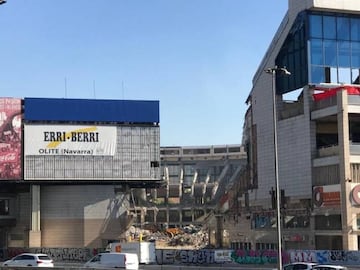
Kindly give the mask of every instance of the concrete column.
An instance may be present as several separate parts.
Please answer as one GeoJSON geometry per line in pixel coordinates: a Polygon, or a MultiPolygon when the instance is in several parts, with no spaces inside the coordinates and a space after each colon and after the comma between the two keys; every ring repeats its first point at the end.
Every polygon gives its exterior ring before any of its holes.
{"type": "Polygon", "coordinates": [[[337,97],[338,111],[337,115],[338,125],[338,132],[339,154],[339,164],[341,204],[342,224],[342,232],[343,250],[358,250],[357,235],[351,234],[352,230],[351,230],[353,222],[357,218],[353,212],[351,203],[349,199],[349,195],[351,191],[351,187],[348,180],[351,179],[350,161],[349,138],[349,128],[348,105],[348,99],[347,90],[343,90],[338,92],[337,97]]]}
{"type": "Polygon", "coordinates": [[[178,212],[179,210],[179,222],[182,223],[183,222],[183,218],[182,211],[183,210],[181,206],[180,205],[178,212]]]}
{"type": "Polygon", "coordinates": [[[216,219],[216,242],[215,246],[216,248],[223,247],[223,215],[215,215],[216,219]]]}
{"type": "Polygon", "coordinates": [[[32,185],[31,188],[31,214],[32,212],[31,219],[31,225],[29,233],[29,247],[41,247],[41,239],[40,208],[40,185],[32,185]]]}

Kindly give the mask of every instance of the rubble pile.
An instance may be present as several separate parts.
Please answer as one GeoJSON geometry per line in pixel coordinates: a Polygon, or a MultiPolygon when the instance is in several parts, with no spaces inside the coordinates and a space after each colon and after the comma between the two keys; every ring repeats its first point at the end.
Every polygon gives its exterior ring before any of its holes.
{"type": "Polygon", "coordinates": [[[190,225],[183,228],[170,228],[163,230],[155,230],[143,229],[137,228],[133,226],[128,230],[127,235],[129,240],[129,236],[132,240],[153,241],[156,243],[156,247],[160,249],[167,249],[165,248],[174,249],[178,248],[185,249],[199,249],[204,248],[208,245],[209,241],[208,235],[207,231],[198,226],[190,225]]]}

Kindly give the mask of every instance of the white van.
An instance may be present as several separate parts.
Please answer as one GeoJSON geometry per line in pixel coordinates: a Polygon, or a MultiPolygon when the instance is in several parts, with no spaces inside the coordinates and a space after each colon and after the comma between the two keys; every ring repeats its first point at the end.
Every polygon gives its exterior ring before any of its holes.
{"type": "Polygon", "coordinates": [[[108,253],[100,253],[93,257],[92,259],[85,263],[84,267],[87,268],[103,269],[110,268],[123,268],[128,269],[137,270],[139,266],[139,263],[137,254],[125,253],[112,252],[108,253]]]}
{"type": "Polygon", "coordinates": [[[139,264],[155,264],[156,262],[156,257],[155,242],[133,241],[135,242],[128,242],[124,243],[120,242],[115,242],[111,243],[106,247],[106,251],[109,252],[132,253],[138,254],[139,264]]]}

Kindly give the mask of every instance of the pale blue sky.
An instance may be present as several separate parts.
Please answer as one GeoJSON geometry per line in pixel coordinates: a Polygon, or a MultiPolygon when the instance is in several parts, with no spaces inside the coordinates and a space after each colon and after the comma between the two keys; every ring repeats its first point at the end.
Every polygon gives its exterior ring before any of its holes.
{"type": "Polygon", "coordinates": [[[6,4],[0,6],[0,94],[5,97],[31,97],[159,100],[160,108],[161,146],[190,146],[236,144],[241,143],[244,114],[247,108],[245,102],[252,85],[251,80],[277,29],[288,8],[287,0],[123,0],[7,0],[6,4]]]}

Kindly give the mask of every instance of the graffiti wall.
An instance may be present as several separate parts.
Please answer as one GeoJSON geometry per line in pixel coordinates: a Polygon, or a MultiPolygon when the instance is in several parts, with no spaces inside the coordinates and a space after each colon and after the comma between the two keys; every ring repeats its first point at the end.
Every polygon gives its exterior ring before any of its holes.
{"type": "MultiPolygon", "coordinates": [[[[256,251],[254,250],[234,250],[236,251],[232,251],[231,256],[232,260],[237,263],[242,264],[276,264],[277,262],[277,251],[271,250],[256,251]]],[[[286,254],[283,254],[283,257],[288,257],[286,255],[286,254]]]]}
{"type": "Polygon", "coordinates": [[[291,262],[303,261],[308,262],[314,262],[324,264],[335,264],[354,265],[358,265],[360,262],[360,251],[344,251],[338,250],[340,251],[322,250],[295,250],[293,251],[289,251],[288,254],[291,262]]]}
{"type": "MultiPolygon", "coordinates": [[[[291,250],[282,252],[282,260],[284,264],[288,263],[297,262],[313,262],[323,264],[333,264],[354,265],[358,265],[360,262],[360,251],[344,251],[340,250],[338,251],[326,250],[291,250]]],[[[277,264],[277,251],[272,250],[258,251],[254,251],[236,250],[232,252],[232,257],[233,261],[242,264],[277,264]]]]}
{"type": "Polygon", "coordinates": [[[4,256],[0,259],[6,259],[11,258],[19,254],[24,252],[39,253],[43,253],[47,254],[56,262],[85,262],[92,258],[96,254],[103,251],[99,249],[79,248],[21,248],[9,248],[2,251],[0,255],[4,256]]]}
{"type": "Polygon", "coordinates": [[[212,264],[216,263],[214,259],[214,250],[170,250],[164,249],[166,250],[156,250],[156,256],[157,264],[180,264],[193,265],[212,264]]]}
{"type": "MultiPolygon", "coordinates": [[[[277,264],[277,251],[271,250],[256,251],[252,250],[216,250],[212,249],[196,250],[184,250],[162,249],[156,249],[156,262],[160,265],[204,265],[233,263],[240,264],[252,264],[256,265],[277,264]]],[[[360,251],[345,251],[315,250],[292,250],[283,252],[283,263],[300,262],[314,262],[324,264],[359,265],[360,261],[360,251]]],[[[19,248],[0,249],[0,259],[3,260],[17,255],[23,252],[45,253],[53,258],[55,262],[70,262],[81,263],[86,261],[98,253],[105,251],[102,249],[76,248],[31,248],[29,249],[19,248]]]]}

